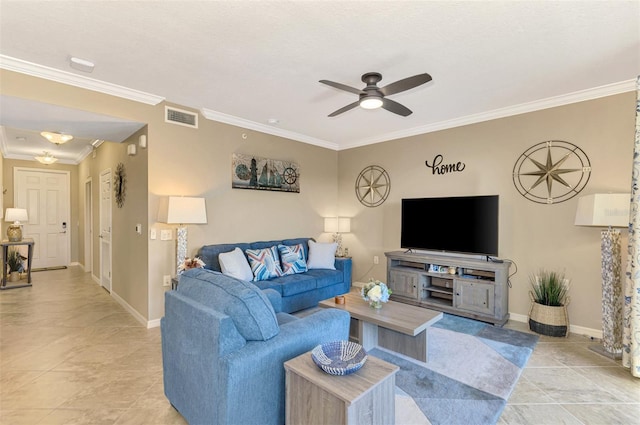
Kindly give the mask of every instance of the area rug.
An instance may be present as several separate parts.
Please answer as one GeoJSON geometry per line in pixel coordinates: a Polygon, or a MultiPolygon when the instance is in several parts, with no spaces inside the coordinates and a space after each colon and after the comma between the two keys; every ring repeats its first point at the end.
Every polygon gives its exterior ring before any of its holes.
{"type": "Polygon", "coordinates": [[[396,375],[396,409],[406,409],[416,406],[427,419],[411,416],[411,423],[483,425],[496,423],[538,340],[538,336],[501,328],[473,320],[445,314],[443,318],[428,330],[428,363],[419,363],[380,348],[370,350],[369,354],[399,366],[400,370],[396,375]],[[412,403],[408,404],[402,398],[412,398],[412,403]]]}

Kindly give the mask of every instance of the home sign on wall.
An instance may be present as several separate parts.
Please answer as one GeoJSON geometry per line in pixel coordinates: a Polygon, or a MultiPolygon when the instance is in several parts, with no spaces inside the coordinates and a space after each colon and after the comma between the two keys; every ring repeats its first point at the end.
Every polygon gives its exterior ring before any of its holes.
{"type": "Polygon", "coordinates": [[[461,172],[465,169],[466,165],[465,163],[458,161],[459,162],[445,163],[443,165],[444,159],[442,154],[437,154],[434,158],[431,164],[429,164],[429,160],[425,161],[426,168],[431,168],[432,172],[432,175],[441,175],[456,172],[461,172]]]}

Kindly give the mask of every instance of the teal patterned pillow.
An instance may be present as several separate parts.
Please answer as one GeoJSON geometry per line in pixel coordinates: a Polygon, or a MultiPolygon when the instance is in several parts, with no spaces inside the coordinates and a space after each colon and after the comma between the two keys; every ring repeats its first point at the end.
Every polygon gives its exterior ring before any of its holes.
{"type": "Polygon", "coordinates": [[[278,245],[278,249],[280,253],[281,262],[283,275],[286,275],[307,272],[307,266],[304,251],[302,244],[298,244],[292,246],[278,245]]]}
{"type": "Polygon", "coordinates": [[[276,246],[271,246],[273,247],[255,250],[247,249],[245,252],[248,258],[254,278],[253,281],[269,280],[267,279],[278,277],[283,275],[279,259],[278,251],[276,246]]]}

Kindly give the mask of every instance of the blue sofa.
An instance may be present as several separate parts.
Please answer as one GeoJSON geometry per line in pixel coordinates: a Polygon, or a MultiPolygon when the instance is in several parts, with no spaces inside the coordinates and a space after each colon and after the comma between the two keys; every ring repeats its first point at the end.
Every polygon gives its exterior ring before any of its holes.
{"type": "MultiPolygon", "coordinates": [[[[261,289],[275,289],[282,297],[282,311],[289,313],[316,306],[319,301],[349,292],[351,287],[352,262],[350,258],[336,258],[335,263],[336,270],[322,269],[313,269],[303,273],[284,276],[264,281],[251,282],[261,289]]],[[[301,243],[305,251],[305,257],[308,261],[308,242],[311,238],[292,239],[246,243],[206,245],[200,248],[197,255],[204,261],[206,269],[222,272],[218,258],[219,253],[230,252],[238,246],[243,252],[247,249],[261,249],[280,244],[292,246],[301,243]]]]}
{"type": "Polygon", "coordinates": [[[283,424],[285,419],[285,379],[284,362],[308,351],[321,343],[348,338],[350,317],[347,312],[336,309],[322,309],[301,319],[280,311],[282,298],[279,293],[270,289],[262,291],[252,284],[205,269],[191,269],[182,274],[178,290],[165,292],[165,315],[161,320],[164,392],[171,403],[191,425],[220,424],[256,425],[283,424]]]}

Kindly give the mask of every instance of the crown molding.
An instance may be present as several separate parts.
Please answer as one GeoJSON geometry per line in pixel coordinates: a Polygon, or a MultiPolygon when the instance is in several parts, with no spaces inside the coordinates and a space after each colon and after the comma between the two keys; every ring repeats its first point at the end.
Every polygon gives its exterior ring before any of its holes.
{"type": "Polygon", "coordinates": [[[325,148],[335,150],[339,150],[338,144],[315,138],[309,136],[263,124],[204,108],[203,107],[200,111],[205,118],[210,120],[232,125],[239,127],[290,139],[325,148]]]}
{"type": "MultiPolygon", "coordinates": [[[[6,159],[22,160],[27,161],[38,162],[35,158],[35,157],[31,155],[9,154],[3,157],[6,159]]],[[[78,165],[74,160],[65,159],[57,158],[58,160],[55,164],[78,165]]]]}
{"type": "Polygon", "coordinates": [[[631,79],[624,81],[544,99],[470,115],[390,133],[384,134],[371,138],[362,139],[338,148],[344,150],[372,144],[439,131],[507,117],[542,110],[619,94],[636,90],[636,79],[631,79]]]}
{"type": "Polygon", "coordinates": [[[25,74],[57,82],[122,98],[151,105],[156,105],[165,100],[163,97],[129,88],[110,83],[105,82],[68,72],[33,63],[19,59],[4,55],[0,55],[0,68],[25,74]]]}

